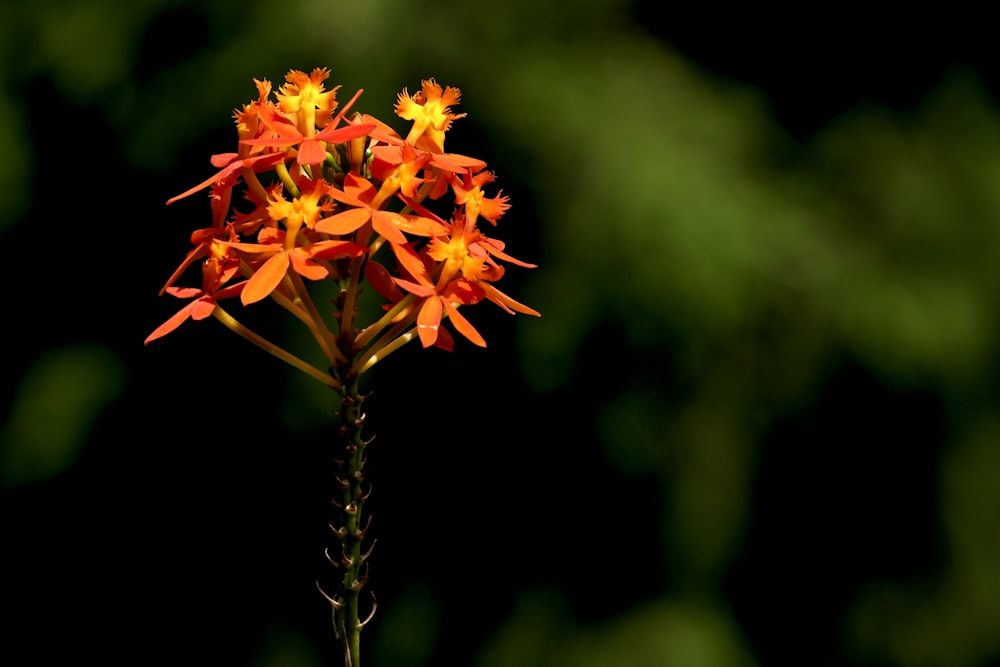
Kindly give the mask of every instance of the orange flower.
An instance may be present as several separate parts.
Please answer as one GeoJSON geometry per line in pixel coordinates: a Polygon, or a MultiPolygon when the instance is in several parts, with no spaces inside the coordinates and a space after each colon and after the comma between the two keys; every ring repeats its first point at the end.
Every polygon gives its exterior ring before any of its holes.
{"type": "MultiPolygon", "coordinates": [[[[235,109],[233,115],[236,124],[239,140],[255,138],[260,130],[258,111],[262,106],[274,106],[269,99],[271,92],[271,83],[266,79],[260,80],[254,79],[258,92],[258,99],[244,106],[240,109],[235,109]]],[[[241,157],[246,157],[249,153],[248,147],[240,146],[241,157]]]]}
{"type": "MultiPolygon", "coordinates": [[[[438,291],[443,290],[445,285],[457,276],[474,283],[497,281],[503,274],[503,268],[494,261],[493,257],[527,268],[535,268],[536,265],[524,262],[504,253],[504,244],[497,240],[488,238],[477,229],[468,225],[466,221],[456,218],[451,223],[450,234],[435,237],[429,242],[426,252],[430,258],[440,263],[441,269],[437,283],[438,291]]],[[[510,300],[515,306],[505,301],[497,302],[507,310],[507,306],[526,314],[540,315],[537,311],[510,300]]]]}
{"type": "Polygon", "coordinates": [[[333,201],[321,201],[325,196],[329,195],[332,188],[323,181],[311,181],[303,179],[299,185],[301,194],[289,201],[284,198],[280,191],[270,198],[267,208],[270,218],[275,221],[284,220],[286,229],[289,233],[289,237],[293,240],[303,226],[308,229],[314,229],[317,222],[333,209],[333,201]]]}
{"type": "Polygon", "coordinates": [[[474,225],[479,215],[481,215],[495,226],[499,217],[509,208],[508,197],[502,195],[502,190],[493,198],[486,198],[481,188],[484,184],[492,182],[495,178],[492,173],[483,171],[473,176],[471,172],[467,172],[461,184],[456,180],[452,182],[456,203],[465,207],[466,219],[466,226],[474,225]]]}
{"type": "Polygon", "coordinates": [[[145,339],[144,345],[173,331],[188,319],[201,320],[211,316],[216,308],[218,299],[233,297],[241,293],[247,284],[247,280],[223,287],[238,271],[238,262],[235,257],[227,256],[226,251],[211,254],[203,263],[202,280],[202,288],[188,288],[166,287],[165,291],[175,297],[193,299],[179,311],[158,327],[145,339]]]}
{"type": "Polygon", "coordinates": [[[322,142],[332,144],[343,143],[355,138],[364,136],[375,127],[369,124],[351,125],[336,128],[336,123],[332,122],[320,133],[306,134],[286,117],[274,108],[262,107],[259,112],[261,122],[271,131],[272,136],[240,141],[241,145],[252,146],[287,147],[300,143],[296,160],[301,165],[310,165],[322,163],[326,157],[326,149],[322,142]]]}
{"type": "Polygon", "coordinates": [[[411,97],[405,88],[399,95],[395,110],[398,116],[414,123],[406,138],[407,142],[434,153],[443,153],[444,134],[450,127],[453,120],[467,116],[463,114],[451,114],[450,107],[460,101],[461,94],[459,88],[447,87],[442,93],[442,87],[433,79],[422,81],[422,90],[411,97]]]}
{"type": "Polygon", "coordinates": [[[399,147],[378,147],[383,150],[377,152],[373,151],[373,159],[371,163],[371,175],[375,178],[383,181],[382,189],[384,193],[379,192],[383,201],[393,194],[398,190],[408,197],[413,198],[417,197],[417,188],[426,180],[417,176],[425,167],[432,157],[429,153],[421,152],[419,156],[411,144],[405,144],[399,147]]]}
{"type": "Polygon", "coordinates": [[[352,207],[316,223],[316,231],[341,237],[362,228],[370,219],[373,230],[392,244],[404,244],[408,242],[403,232],[424,236],[431,236],[442,229],[438,223],[425,217],[403,214],[378,208],[382,202],[374,186],[367,180],[351,172],[345,176],[343,191],[331,188],[329,194],[338,201],[352,207]]]}
{"type": "Polygon", "coordinates": [[[487,238],[475,229],[467,229],[464,220],[457,218],[451,222],[451,234],[434,237],[420,255],[411,245],[391,246],[402,272],[412,278],[394,278],[393,283],[420,299],[417,320],[417,331],[424,347],[436,344],[442,317],[446,313],[460,333],[476,345],[485,346],[485,340],[466,319],[458,313],[457,306],[476,304],[485,297],[510,313],[518,312],[539,316],[538,312],[506,295],[491,284],[503,276],[505,270],[494,261],[493,257],[529,268],[536,267],[505,254],[502,242],[487,238]],[[431,277],[425,257],[440,272],[436,281],[431,277]]]}
{"type": "Polygon", "coordinates": [[[341,256],[357,257],[364,254],[368,248],[346,241],[323,241],[305,246],[286,248],[286,235],[284,231],[272,228],[265,228],[260,231],[258,238],[259,243],[226,243],[237,251],[253,256],[259,265],[241,294],[241,302],[246,305],[262,300],[276,290],[286,275],[290,266],[297,274],[312,280],[321,280],[329,275],[329,270],[316,260],[321,259],[331,259],[341,256]],[[260,263],[263,257],[268,258],[260,263]]]}
{"type": "MultiPolygon", "coordinates": [[[[390,127],[378,119],[367,114],[361,114],[360,122],[376,126],[369,134],[373,141],[371,147],[375,159],[394,164],[400,162],[403,147],[407,145],[414,145],[404,140],[390,127]]],[[[475,172],[485,168],[486,162],[477,158],[473,158],[459,154],[430,151],[431,155],[429,166],[436,167],[448,172],[462,173],[469,168],[475,172]]]]}
{"type": "Polygon", "coordinates": [[[281,110],[286,113],[297,114],[299,122],[299,129],[305,136],[311,136],[315,131],[315,127],[324,127],[330,122],[333,110],[336,106],[336,93],[341,86],[334,87],[331,91],[326,91],[322,83],[331,75],[327,68],[315,68],[309,76],[298,70],[290,70],[285,77],[287,83],[281,86],[276,94],[281,110]]]}

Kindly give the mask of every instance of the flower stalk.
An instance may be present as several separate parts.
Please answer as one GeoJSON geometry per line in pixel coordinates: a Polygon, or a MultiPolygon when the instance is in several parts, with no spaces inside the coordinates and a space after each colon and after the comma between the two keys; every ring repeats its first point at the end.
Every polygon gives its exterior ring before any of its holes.
{"type": "Polygon", "coordinates": [[[340,493],[330,499],[337,511],[337,519],[330,526],[339,544],[339,558],[335,557],[327,550],[327,558],[341,573],[335,593],[331,594],[320,587],[320,592],[333,607],[333,623],[336,636],[341,641],[347,667],[360,666],[360,632],[375,613],[374,594],[371,611],[365,621],[360,617],[361,592],[368,580],[368,561],[374,541],[363,551],[363,544],[371,522],[370,516],[365,518],[364,505],[371,491],[370,484],[365,483],[365,450],[373,439],[365,440],[361,434],[366,418],[363,408],[364,397],[358,391],[357,377],[352,381],[343,384],[339,391],[340,401],[338,437],[336,441],[336,480],[340,493]]]}

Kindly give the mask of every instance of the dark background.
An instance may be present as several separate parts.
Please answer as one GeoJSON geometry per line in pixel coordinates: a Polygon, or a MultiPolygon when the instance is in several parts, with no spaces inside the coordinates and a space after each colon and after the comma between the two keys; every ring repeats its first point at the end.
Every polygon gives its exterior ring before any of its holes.
{"type": "MultiPolygon", "coordinates": [[[[544,314],[512,318],[487,303],[468,314],[490,343],[485,351],[459,341],[453,355],[412,346],[378,366],[368,379],[375,546],[371,584],[380,608],[364,635],[366,665],[749,665],[980,666],[1000,664],[1000,434],[998,352],[1000,277],[1000,81],[986,19],[957,12],[883,15],[846,9],[794,14],[714,8],[695,14],[639,2],[545,3],[145,2],[126,12],[109,0],[4,5],[0,41],[0,210],[6,314],[0,441],[4,663],[32,665],[86,657],[110,664],[338,665],[327,608],[313,584],[326,576],[331,395],[211,322],[190,324],[145,349],[141,340],[180,305],[155,293],[188,249],[187,235],[209,218],[203,198],[163,203],[211,174],[210,154],[235,150],[231,110],[255,97],[254,77],[281,83],[286,70],[330,67],[342,101],[364,86],[359,107],[403,130],[391,111],[397,92],[430,77],[462,89],[464,117],[449,134],[448,149],[486,159],[513,205],[494,233],[539,269],[510,269],[501,288],[544,314]]],[[[307,342],[289,326],[288,347],[307,342]]]]}

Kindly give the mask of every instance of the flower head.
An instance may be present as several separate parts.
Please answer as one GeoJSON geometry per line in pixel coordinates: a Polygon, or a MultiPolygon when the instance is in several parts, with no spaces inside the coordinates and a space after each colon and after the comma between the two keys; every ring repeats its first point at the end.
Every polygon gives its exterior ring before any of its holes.
{"type": "Polygon", "coordinates": [[[331,75],[327,68],[315,68],[309,76],[299,70],[291,70],[285,76],[286,84],[282,85],[276,95],[281,110],[286,113],[299,115],[299,128],[306,136],[310,136],[313,127],[324,127],[330,122],[333,110],[336,106],[336,96],[339,86],[327,91],[322,83],[331,75]]]}
{"type": "Polygon", "coordinates": [[[410,340],[451,350],[454,343],[445,323],[475,345],[486,346],[485,339],[466,317],[464,309],[488,299],[510,313],[539,314],[496,288],[507,264],[534,267],[507,254],[501,241],[487,236],[478,227],[483,218],[495,227],[510,205],[502,190],[491,196],[486,189],[497,179],[482,160],[444,151],[444,137],[454,120],[466,116],[451,111],[461,98],[460,91],[428,79],[412,97],[404,88],[393,107],[398,116],[413,123],[405,137],[376,117],[352,110],[362,91],[338,107],[335,88],[325,89],[330,70],[318,67],[309,74],[292,69],[276,92],[267,79],[255,80],[257,98],[235,111],[237,151],[212,155],[213,175],[167,202],[210,188],[211,224],[195,230],[187,255],[161,290],[189,302],[152,332],[146,342],[166,335],[189,319],[201,320],[211,315],[241,336],[335,388],[347,374],[359,374],[410,340]],[[312,366],[247,329],[218,304],[218,300],[236,298],[244,306],[271,300],[306,325],[327,360],[329,373],[312,366]],[[383,315],[363,327],[355,322],[363,282],[385,300],[383,315]],[[333,309],[313,301],[314,282],[334,281],[333,309]],[[200,264],[202,288],[176,287],[175,283],[200,264]],[[449,210],[444,219],[434,209],[449,210]]]}
{"type": "Polygon", "coordinates": [[[397,115],[403,119],[413,121],[413,125],[405,140],[431,152],[442,153],[445,133],[450,127],[453,120],[467,116],[463,114],[452,114],[450,107],[460,101],[461,94],[458,88],[448,87],[444,89],[433,79],[422,81],[422,89],[411,97],[405,88],[399,95],[395,110],[397,115]]]}
{"type": "Polygon", "coordinates": [[[456,180],[452,182],[456,203],[465,207],[466,219],[467,226],[473,226],[480,215],[495,226],[499,217],[509,208],[508,197],[502,195],[502,191],[492,198],[486,198],[482,190],[482,186],[496,179],[492,172],[483,171],[473,176],[471,172],[467,172],[464,179],[460,182],[456,180]]]}

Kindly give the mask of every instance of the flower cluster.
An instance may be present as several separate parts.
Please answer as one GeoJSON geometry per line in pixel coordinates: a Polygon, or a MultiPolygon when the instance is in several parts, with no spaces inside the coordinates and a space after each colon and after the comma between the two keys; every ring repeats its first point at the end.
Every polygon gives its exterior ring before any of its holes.
{"type": "Polygon", "coordinates": [[[258,97],[234,112],[239,142],[237,152],[212,155],[211,162],[219,170],[204,182],[169,200],[168,204],[205,189],[209,191],[212,225],[192,232],[192,248],[161,291],[189,301],[184,307],[150,334],[146,343],[168,334],[189,319],[199,320],[214,316],[242,336],[335,388],[348,375],[356,376],[410,340],[451,350],[454,341],[443,321],[474,344],[485,346],[484,338],[459,310],[487,299],[510,313],[540,314],[498,290],[495,284],[506,271],[499,261],[533,268],[505,253],[503,243],[482,233],[483,220],[493,227],[510,205],[502,193],[486,194],[495,177],[481,160],[444,151],[445,135],[454,120],[465,116],[451,111],[460,100],[460,90],[427,79],[412,97],[405,89],[398,97],[395,114],[413,124],[405,138],[374,116],[351,111],[361,90],[338,110],[337,88],[324,88],[330,71],[317,68],[310,73],[291,70],[273,96],[271,82],[255,80],[258,97]],[[248,329],[223,308],[222,301],[238,297],[244,307],[269,298],[305,324],[329,361],[330,373],[315,368],[248,329]],[[364,281],[385,300],[382,317],[363,327],[355,322],[358,295],[364,281]],[[333,312],[324,315],[310,297],[309,283],[326,279],[337,283],[333,312]],[[201,264],[201,288],[174,286],[194,263],[201,264]]]}

